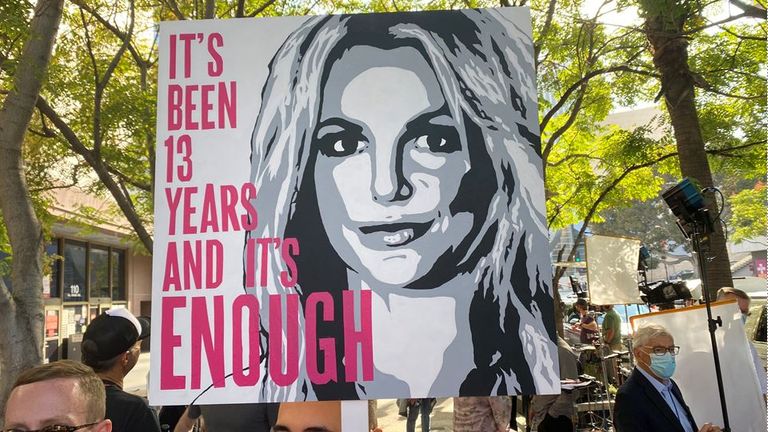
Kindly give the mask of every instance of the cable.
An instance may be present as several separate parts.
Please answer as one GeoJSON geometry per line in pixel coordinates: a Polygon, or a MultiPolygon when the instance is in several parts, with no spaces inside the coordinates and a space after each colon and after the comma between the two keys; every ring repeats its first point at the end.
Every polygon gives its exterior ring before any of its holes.
{"type": "Polygon", "coordinates": [[[720,220],[720,216],[721,216],[725,206],[724,197],[722,193],[718,188],[712,187],[708,187],[701,190],[702,194],[704,193],[711,192],[716,192],[719,194],[720,198],[719,212],[715,218],[715,221],[720,220]]]}

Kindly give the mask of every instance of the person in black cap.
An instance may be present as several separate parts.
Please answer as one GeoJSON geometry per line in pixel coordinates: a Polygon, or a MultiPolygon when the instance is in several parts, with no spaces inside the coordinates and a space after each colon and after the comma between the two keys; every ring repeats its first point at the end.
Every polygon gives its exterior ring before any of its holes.
{"type": "Polygon", "coordinates": [[[149,322],[142,318],[137,318],[126,309],[111,309],[92,320],[83,337],[82,348],[83,363],[93,368],[104,384],[106,393],[106,417],[112,421],[114,432],[160,432],[159,422],[155,414],[141,397],[130,394],[122,390],[124,378],[137,363],[140,353],[140,341],[149,336],[149,322]]]}

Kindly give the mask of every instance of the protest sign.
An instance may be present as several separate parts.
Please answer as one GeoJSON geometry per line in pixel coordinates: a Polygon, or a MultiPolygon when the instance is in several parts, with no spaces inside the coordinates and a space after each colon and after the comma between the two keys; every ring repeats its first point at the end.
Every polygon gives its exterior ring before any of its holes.
{"type": "Polygon", "coordinates": [[[153,326],[150,401],[155,405],[200,403],[362,399],[437,396],[558,393],[559,384],[537,112],[529,10],[502,9],[179,22],[161,23],[160,32],[153,277],[153,326]]]}

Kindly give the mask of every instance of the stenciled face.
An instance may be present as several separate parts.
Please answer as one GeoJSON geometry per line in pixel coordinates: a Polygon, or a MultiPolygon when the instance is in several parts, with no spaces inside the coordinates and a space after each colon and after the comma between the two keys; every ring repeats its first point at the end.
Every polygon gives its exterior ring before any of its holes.
{"type": "Polygon", "coordinates": [[[67,378],[58,378],[19,386],[12,391],[7,403],[5,415],[5,427],[10,429],[37,430],[47,426],[56,425],[77,426],[89,423],[88,418],[87,405],[75,379],[67,378]]]}
{"type": "Polygon", "coordinates": [[[317,200],[323,226],[333,247],[348,266],[365,280],[371,277],[380,283],[399,286],[410,283],[427,274],[440,256],[459,245],[472,229],[473,217],[469,212],[451,213],[451,204],[456,198],[463,176],[471,169],[469,152],[448,109],[436,76],[423,56],[415,48],[403,47],[387,50],[366,46],[355,46],[333,64],[323,90],[320,122],[316,131],[314,144],[317,155],[314,172],[317,200]]]}

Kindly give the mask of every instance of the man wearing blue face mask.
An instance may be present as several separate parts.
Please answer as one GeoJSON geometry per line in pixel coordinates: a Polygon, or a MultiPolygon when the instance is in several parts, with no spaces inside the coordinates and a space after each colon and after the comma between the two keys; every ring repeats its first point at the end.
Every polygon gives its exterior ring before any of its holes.
{"type": "Polygon", "coordinates": [[[638,328],[633,337],[633,350],[636,366],[629,378],[618,390],[615,405],[615,426],[617,432],[653,432],[657,431],[672,432],[721,432],[720,427],[707,423],[698,429],[690,411],[676,383],[671,378],[676,368],[675,357],[679,351],[679,347],[674,345],[674,339],[663,326],[650,324],[638,328]]]}

